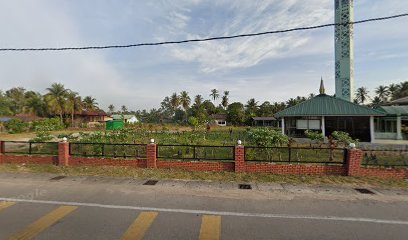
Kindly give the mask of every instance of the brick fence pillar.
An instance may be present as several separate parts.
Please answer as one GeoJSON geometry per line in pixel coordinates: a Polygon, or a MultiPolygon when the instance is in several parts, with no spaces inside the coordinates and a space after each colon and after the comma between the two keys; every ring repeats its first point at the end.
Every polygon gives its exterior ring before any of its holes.
{"type": "Polygon", "coordinates": [[[347,175],[350,176],[359,176],[360,174],[361,164],[363,155],[363,151],[359,149],[349,149],[347,155],[347,175]]]}
{"type": "Polygon", "coordinates": [[[239,173],[240,172],[245,172],[245,151],[244,146],[240,145],[236,146],[235,147],[235,172],[239,173]]]}
{"type": "Polygon", "coordinates": [[[58,165],[61,166],[68,166],[69,164],[69,143],[67,142],[59,142],[58,145],[58,165]]]}
{"type": "Polygon", "coordinates": [[[2,162],[2,155],[4,154],[5,150],[5,142],[4,141],[0,141],[0,165],[2,162]]]}
{"type": "Polygon", "coordinates": [[[156,162],[156,153],[157,155],[156,149],[157,145],[153,143],[151,143],[147,145],[147,168],[155,168],[157,167],[156,162]]]}

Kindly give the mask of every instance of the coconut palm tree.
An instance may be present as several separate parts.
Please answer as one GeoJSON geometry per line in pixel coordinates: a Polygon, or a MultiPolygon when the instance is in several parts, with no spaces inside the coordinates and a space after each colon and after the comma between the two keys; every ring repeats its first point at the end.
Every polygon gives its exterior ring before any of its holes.
{"type": "Polygon", "coordinates": [[[228,99],[229,94],[229,91],[224,91],[224,95],[223,95],[221,104],[224,108],[225,110],[228,106],[229,97],[228,99]]]}
{"type": "Polygon", "coordinates": [[[245,106],[248,117],[254,117],[256,114],[258,110],[258,102],[253,98],[252,98],[248,100],[246,105],[245,106]]]}
{"type": "Polygon", "coordinates": [[[395,100],[399,89],[399,85],[395,84],[391,84],[388,86],[388,90],[390,94],[392,100],[395,100]]]}
{"type": "Polygon", "coordinates": [[[191,98],[189,97],[188,92],[184,91],[183,90],[180,94],[179,99],[180,99],[180,103],[183,108],[185,112],[185,120],[187,120],[187,116],[188,112],[187,111],[189,108],[191,102],[191,98]]]}
{"type": "Polygon", "coordinates": [[[71,119],[71,126],[75,125],[74,124],[74,120],[75,112],[81,112],[82,110],[82,102],[81,98],[78,94],[77,92],[69,91],[68,90],[67,97],[66,109],[69,113],[70,111],[71,119]]]}
{"type": "Polygon", "coordinates": [[[128,110],[126,106],[124,105],[122,105],[121,108],[122,114],[128,113],[127,112],[128,110]]]}
{"type": "Polygon", "coordinates": [[[380,106],[383,101],[379,96],[375,96],[372,101],[372,107],[376,107],[380,106]]]}
{"type": "Polygon", "coordinates": [[[43,99],[43,97],[40,93],[32,91],[26,91],[24,95],[25,99],[25,103],[23,108],[23,112],[26,113],[33,115],[40,116],[42,117],[46,115],[46,105],[43,99]]]}
{"type": "Polygon", "coordinates": [[[212,98],[214,102],[214,106],[215,104],[215,100],[219,98],[219,93],[217,89],[212,89],[211,92],[212,93],[208,96],[212,97],[212,98]]]}
{"type": "Polygon", "coordinates": [[[176,94],[178,93],[173,93],[170,97],[170,105],[172,109],[173,115],[176,112],[180,105],[180,97],[176,94]]]}
{"type": "Polygon", "coordinates": [[[358,103],[364,104],[364,103],[368,98],[368,91],[366,87],[361,87],[356,90],[356,99],[358,103]]]}
{"type": "Polygon", "coordinates": [[[112,114],[114,112],[115,108],[113,104],[110,104],[108,107],[109,113],[112,114]]]}
{"type": "Polygon", "coordinates": [[[198,108],[201,104],[202,106],[203,101],[203,97],[200,95],[196,95],[194,99],[194,103],[198,108]]]}
{"type": "Polygon", "coordinates": [[[382,102],[386,102],[388,99],[389,93],[390,93],[387,86],[379,85],[381,86],[378,86],[375,90],[375,92],[379,98],[382,102]]]}
{"type": "Polygon", "coordinates": [[[83,100],[83,104],[84,108],[88,111],[93,111],[98,109],[98,102],[97,104],[96,99],[91,96],[86,96],[83,100]]]}
{"type": "Polygon", "coordinates": [[[63,124],[63,116],[65,109],[66,99],[69,89],[65,89],[64,85],[59,83],[53,83],[50,88],[45,89],[49,92],[45,95],[45,99],[51,112],[51,113],[60,115],[59,116],[61,121],[61,124],[63,124]]]}

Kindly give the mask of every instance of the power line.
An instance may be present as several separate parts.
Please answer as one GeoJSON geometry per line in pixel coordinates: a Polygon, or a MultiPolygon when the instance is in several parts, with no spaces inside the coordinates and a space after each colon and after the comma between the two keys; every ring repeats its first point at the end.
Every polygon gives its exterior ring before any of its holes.
{"type": "Polygon", "coordinates": [[[407,17],[408,13],[403,13],[405,14],[401,14],[383,17],[367,19],[363,20],[345,23],[337,23],[318,25],[306,27],[301,27],[282,30],[270,31],[256,33],[242,34],[229,36],[215,37],[206,38],[200,39],[192,39],[177,41],[169,41],[150,43],[142,43],[123,45],[116,45],[96,46],[74,47],[56,47],[34,48],[0,48],[0,52],[13,51],[58,51],[81,50],[98,50],[102,49],[125,48],[129,48],[145,46],[156,46],[160,45],[181,44],[195,42],[202,42],[220,40],[249,37],[282,33],[286,33],[290,32],[311,30],[329,27],[336,26],[343,26],[360,24],[370,22],[382,21],[396,18],[407,17]]]}

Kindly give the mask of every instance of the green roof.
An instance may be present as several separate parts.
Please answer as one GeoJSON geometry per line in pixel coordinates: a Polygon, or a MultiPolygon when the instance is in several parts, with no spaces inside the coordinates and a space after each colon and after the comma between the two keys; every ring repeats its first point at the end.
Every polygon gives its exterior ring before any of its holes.
{"type": "Polygon", "coordinates": [[[307,116],[383,116],[386,114],[382,111],[373,109],[350,102],[342,99],[323,94],[321,94],[309,100],[303,102],[299,104],[288,108],[275,114],[275,117],[284,117],[307,116]]]}
{"type": "Polygon", "coordinates": [[[387,115],[393,115],[408,116],[408,105],[404,105],[402,106],[383,106],[379,107],[379,110],[383,110],[387,115]]]}

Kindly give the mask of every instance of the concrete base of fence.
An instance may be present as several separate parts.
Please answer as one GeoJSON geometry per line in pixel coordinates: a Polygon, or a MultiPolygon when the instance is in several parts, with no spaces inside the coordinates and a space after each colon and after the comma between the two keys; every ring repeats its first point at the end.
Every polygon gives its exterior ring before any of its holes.
{"type": "Polygon", "coordinates": [[[245,172],[252,173],[293,174],[299,175],[303,174],[310,175],[344,175],[362,177],[366,176],[395,179],[408,179],[408,169],[387,169],[379,167],[362,167],[361,164],[363,156],[363,152],[358,149],[352,149],[348,150],[346,164],[341,166],[296,164],[286,164],[252,163],[245,160],[245,147],[240,145],[235,147],[235,158],[234,162],[179,161],[162,159],[157,160],[157,144],[147,144],[147,159],[111,159],[107,158],[85,157],[70,156],[69,147],[69,143],[63,142],[58,144],[58,156],[17,155],[13,155],[5,154],[5,143],[0,140],[0,163],[16,163],[51,164],[63,166],[75,165],[110,166],[125,166],[143,168],[170,168],[198,171],[224,171],[241,173],[245,172]]]}

